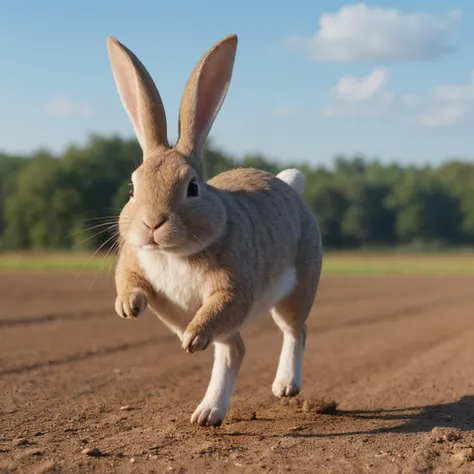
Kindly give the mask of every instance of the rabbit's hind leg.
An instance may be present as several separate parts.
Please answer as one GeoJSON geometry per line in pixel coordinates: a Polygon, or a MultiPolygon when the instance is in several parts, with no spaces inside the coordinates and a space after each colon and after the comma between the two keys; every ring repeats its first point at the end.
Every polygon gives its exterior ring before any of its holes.
{"type": "Polygon", "coordinates": [[[209,425],[217,426],[221,424],[225,417],[229,408],[234,387],[245,353],[245,345],[240,333],[236,332],[231,336],[224,340],[214,342],[215,350],[214,361],[211,378],[205,396],[191,417],[191,422],[204,426],[209,425]]]}
{"type": "Polygon", "coordinates": [[[318,276],[310,280],[306,274],[306,278],[298,279],[298,283],[289,296],[279,302],[271,311],[274,320],[283,333],[283,342],[277,372],[272,387],[273,394],[277,397],[294,396],[300,392],[302,384],[302,374],[303,356],[306,340],[306,321],[312,309],[319,280],[318,276]]]}
{"type": "Polygon", "coordinates": [[[303,355],[306,337],[306,317],[303,315],[295,316],[290,307],[280,304],[272,310],[272,315],[274,320],[283,333],[283,342],[279,360],[277,372],[272,387],[273,394],[277,397],[290,397],[295,396],[300,392],[302,384],[302,371],[303,355]]]}

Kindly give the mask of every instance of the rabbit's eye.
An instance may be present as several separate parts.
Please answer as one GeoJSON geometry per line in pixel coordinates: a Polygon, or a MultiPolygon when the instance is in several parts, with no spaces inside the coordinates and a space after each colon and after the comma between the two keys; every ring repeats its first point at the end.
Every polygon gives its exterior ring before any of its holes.
{"type": "Polygon", "coordinates": [[[129,188],[130,186],[129,192],[129,196],[132,197],[134,196],[134,190],[133,183],[131,182],[129,182],[129,188]]]}
{"type": "Polygon", "coordinates": [[[188,186],[187,193],[187,197],[195,197],[199,196],[199,188],[197,183],[195,179],[191,180],[188,186]]]}

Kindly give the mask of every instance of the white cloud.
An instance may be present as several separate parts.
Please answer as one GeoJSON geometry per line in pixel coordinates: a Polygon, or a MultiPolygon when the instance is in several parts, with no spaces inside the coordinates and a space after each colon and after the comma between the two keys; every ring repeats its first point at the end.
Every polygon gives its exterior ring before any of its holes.
{"type": "Polygon", "coordinates": [[[319,19],[319,28],[313,36],[308,38],[296,37],[290,38],[286,41],[290,48],[304,50],[312,59],[331,61],[376,61],[399,60],[429,60],[441,57],[453,51],[453,47],[450,42],[451,36],[462,14],[457,10],[444,15],[436,15],[424,12],[407,13],[393,8],[371,7],[362,2],[344,6],[334,13],[323,13],[319,19]]]}
{"type": "Polygon", "coordinates": [[[52,116],[61,117],[69,117],[73,116],[88,117],[93,115],[93,109],[90,104],[84,103],[74,102],[71,98],[64,94],[61,94],[56,97],[50,102],[45,105],[44,109],[47,114],[52,116]]]}
{"type": "Polygon", "coordinates": [[[380,93],[390,77],[389,76],[387,69],[383,67],[377,67],[373,72],[368,75],[363,77],[347,76],[341,78],[332,90],[332,93],[339,99],[351,101],[362,101],[370,99],[380,93]]]}
{"type": "Polygon", "coordinates": [[[283,106],[273,109],[272,114],[276,116],[291,116],[296,115],[299,113],[299,109],[296,107],[286,106],[283,106]]]}
{"type": "Polygon", "coordinates": [[[461,121],[465,114],[465,109],[459,104],[455,104],[451,105],[449,104],[421,114],[418,116],[419,124],[425,127],[445,127],[456,124],[461,121]]]}
{"type": "Polygon", "coordinates": [[[359,77],[353,76],[343,76],[330,91],[331,99],[331,103],[321,110],[322,115],[328,117],[338,117],[372,116],[379,113],[383,107],[391,103],[395,96],[385,88],[390,78],[388,71],[385,67],[378,67],[366,76],[359,77]]]}
{"type": "MultiPolygon", "coordinates": [[[[448,84],[440,85],[424,94],[405,93],[397,95],[390,90],[389,85],[390,77],[389,70],[383,66],[378,66],[364,76],[347,75],[340,78],[329,91],[329,99],[325,105],[318,110],[319,115],[329,118],[366,118],[378,116],[385,116],[397,117],[406,123],[414,120],[418,125],[426,128],[447,127],[455,125],[470,118],[474,115],[474,71],[471,72],[469,81],[463,84],[448,84]]],[[[273,110],[274,115],[289,116],[300,113],[301,109],[293,107],[281,107],[273,110]]]]}
{"type": "Polygon", "coordinates": [[[439,86],[434,90],[434,95],[437,100],[466,101],[474,100],[474,72],[471,72],[470,79],[470,83],[463,85],[445,85],[439,86]]]}
{"type": "Polygon", "coordinates": [[[465,119],[474,109],[474,70],[470,75],[470,79],[468,83],[462,84],[450,84],[437,86],[432,92],[425,96],[414,96],[421,112],[418,116],[418,124],[424,127],[447,127],[458,123],[465,119]]]}

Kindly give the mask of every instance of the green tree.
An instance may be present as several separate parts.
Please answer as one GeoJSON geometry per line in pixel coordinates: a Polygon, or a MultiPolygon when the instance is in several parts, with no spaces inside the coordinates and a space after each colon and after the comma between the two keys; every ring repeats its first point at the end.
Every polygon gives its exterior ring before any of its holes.
{"type": "Polygon", "coordinates": [[[323,244],[327,247],[331,247],[340,248],[344,246],[344,235],[341,228],[342,220],[348,206],[348,202],[343,190],[336,186],[328,184],[322,187],[314,197],[310,205],[318,219],[320,230],[322,236],[323,244]]]}
{"type": "Polygon", "coordinates": [[[464,243],[474,244],[474,165],[471,163],[466,163],[457,161],[453,161],[442,166],[437,170],[436,175],[445,188],[446,191],[449,195],[458,199],[462,217],[462,239],[464,243]]]}
{"type": "Polygon", "coordinates": [[[18,176],[16,192],[6,200],[5,217],[8,225],[5,231],[5,243],[11,248],[61,249],[72,247],[69,238],[71,229],[77,227],[77,223],[81,216],[82,201],[80,193],[74,188],[74,180],[62,168],[62,162],[50,156],[38,156],[22,168],[18,176]]]}
{"type": "Polygon", "coordinates": [[[357,181],[347,188],[346,193],[348,205],[342,219],[341,230],[345,236],[348,242],[352,241],[354,245],[387,245],[394,244],[396,240],[395,226],[396,216],[395,212],[387,206],[386,202],[391,190],[389,186],[379,182],[363,181],[357,181]]]}
{"type": "Polygon", "coordinates": [[[6,227],[5,208],[6,201],[15,191],[18,173],[26,160],[22,159],[21,157],[11,156],[0,154],[0,248],[1,250],[5,245],[3,237],[6,227]]]}
{"type": "MultiPolygon", "coordinates": [[[[368,160],[360,156],[350,157],[337,157],[331,167],[287,163],[283,164],[259,154],[250,154],[238,159],[217,148],[209,139],[204,146],[203,157],[208,178],[235,167],[255,167],[275,174],[287,167],[298,167],[306,174],[306,187],[303,197],[318,218],[325,247],[351,247],[424,243],[440,243],[446,245],[474,244],[474,162],[452,161],[438,167],[402,166],[396,163],[384,164],[376,160],[368,160]]],[[[128,199],[130,174],[142,163],[142,152],[136,139],[125,140],[117,136],[105,137],[92,135],[84,147],[71,146],[59,157],[42,150],[25,157],[0,154],[0,248],[97,248],[103,244],[106,249],[113,241],[115,227],[111,225],[128,199]]]]}
{"type": "Polygon", "coordinates": [[[462,221],[459,202],[455,197],[449,195],[438,180],[431,175],[417,171],[409,173],[394,189],[389,199],[389,205],[397,211],[396,231],[400,242],[407,243],[419,241],[424,242],[438,242],[444,244],[455,243],[460,241],[462,221]]]}

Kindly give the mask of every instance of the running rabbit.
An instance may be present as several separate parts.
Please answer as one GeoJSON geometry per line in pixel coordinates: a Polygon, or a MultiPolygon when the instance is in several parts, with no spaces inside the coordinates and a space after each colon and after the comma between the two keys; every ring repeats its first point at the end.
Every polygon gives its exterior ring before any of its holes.
{"type": "Polygon", "coordinates": [[[128,114],[143,152],[143,163],[132,173],[130,198],[121,212],[119,220],[120,248],[115,277],[117,290],[116,311],[123,318],[136,318],[149,306],[180,339],[183,349],[190,353],[205,350],[211,343],[215,347],[215,356],[211,379],[205,396],[191,417],[191,422],[201,425],[220,425],[226,416],[237,376],[245,353],[245,346],[239,330],[246,324],[270,312],[283,334],[283,343],[273,389],[275,397],[293,396],[299,393],[302,383],[302,361],[306,335],[306,321],[316,296],[322,264],[322,243],[316,220],[301,196],[305,186],[305,177],[299,170],[289,169],[275,175],[257,169],[236,169],[222,173],[207,181],[202,159],[202,147],[226,95],[232,75],[237,46],[237,35],[229,35],[211,47],[196,65],[186,85],[179,110],[179,137],[174,147],[168,142],[166,114],[158,91],[148,72],[136,56],[115,38],[109,36],[107,44],[114,79],[123,105],[128,114]]]}

